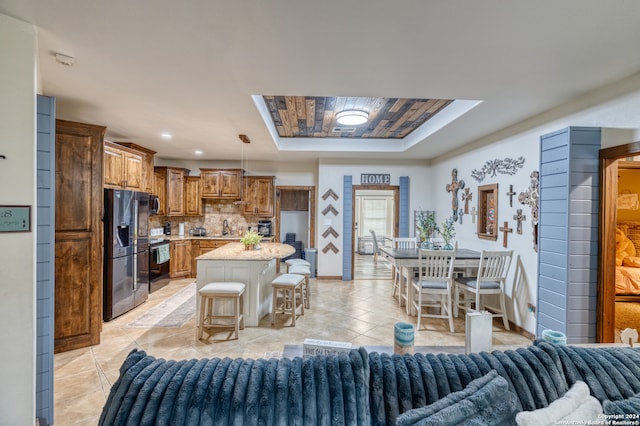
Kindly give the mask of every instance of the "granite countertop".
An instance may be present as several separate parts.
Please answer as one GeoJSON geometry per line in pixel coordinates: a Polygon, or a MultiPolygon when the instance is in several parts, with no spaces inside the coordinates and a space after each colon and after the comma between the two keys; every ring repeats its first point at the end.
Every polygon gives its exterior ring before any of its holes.
{"type": "Polygon", "coordinates": [[[292,245],[277,243],[262,243],[260,249],[256,250],[245,250],[244,245],[239,242],[226,244],[222,247],[215,249],[196,258],[196,260],[238,260],[242,261],[251,260],[270,260],[278,258],[283,258],[295,253],[295,249],[292,245]]]}
{"type": "MultiPolygon", "coordinates": [[[[165,235],[165,239],[172,241],[189,240],[216,240],[235,241],[239,241],[241,237],[240,235],[210,235],[202,236],[186,235],[182,236],[174,235],[166,236],[165,235]]],[[[275,237],[264,237],[262,241],[273,241],[275,237]]]]}

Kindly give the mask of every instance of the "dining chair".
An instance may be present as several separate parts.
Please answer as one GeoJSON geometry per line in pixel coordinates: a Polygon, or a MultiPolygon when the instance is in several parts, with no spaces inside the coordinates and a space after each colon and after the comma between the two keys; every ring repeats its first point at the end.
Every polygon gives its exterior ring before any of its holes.
{"type": "MultiPolygon", "coordinates": [[[[394,268],[393,275],[393,289],[392,295],[394,298],[398,292],[398,300],[401,305],[402,303],[402,297],[406,298],[406,289],[399,288],[402,281],[402,271],[398,268],[394,268]]],[[[406,237],[396,237],[392,239],[392,246],[395,248],[417,248],[417,242],[416,238],[406,237]]]]}
{"type": "Polygon", "coordinates": [[[373,231],[375,230],[370,230],[373,240],[373,255],[374,265],[377,265],[378,260],[378,256],[379,248],[375,232],[373,231]]]}
{"type": "Polygon", "coordinates": [[[419,249],[419,259],[418,276],[413,278],[412,282],[413,292],[413,296],[411,301],[417,313],[417,329],[420,330],[421,326],[421,318],[439,318],[448,319],[450,332],[454,333],[452,306],[453,268],[455,257],[455,250],[433,250],[419,249]],[[430,308],[439,308],[439,314],[428,313],[430,308]],[[422,311],[426,309],[426,313],[422,311]]]}
{"type": "Polygon", "coordinates": [[[467,312],[472,310],[471,305],[473,302],[475,311],[479,311],[486,307],[490,308],[492,312],[492,317],[502,317],[504,326],[506,330],[510,330],[505,304],[505,288],[507,275],[513,254],[513,250],[507,251],[482,251],[477,272],[477,276],[464,276],[455,278],[454,283],[455,300],[454,305],[454,315],[458,318],[458,310],[463,309],[467,312]],[[485,304],[481,305],[480,300],[483,295],[499,295],[500,308],[489,306],[485,304]],[[462,300],[459,299],[462,294],[462,300]]]}

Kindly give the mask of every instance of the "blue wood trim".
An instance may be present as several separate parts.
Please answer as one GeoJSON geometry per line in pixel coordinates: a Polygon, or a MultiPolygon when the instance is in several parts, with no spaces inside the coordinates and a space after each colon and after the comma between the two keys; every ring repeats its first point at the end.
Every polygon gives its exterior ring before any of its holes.
{"type": "Polygon", "coordinates": [[[353,279],[351,266],[353,261],[353,253],[352,246],[353,234],[352,230],[353,216],[353,189],[352,176],[343,176],[343,220],[342,269],[342,280],[349,281],[353,279]]]}
{"type": "Polygon", "coordinates": [[[409,224],[410,220],[409,203],[409,176],[401,176],[399,179],[399,225],[399,237],[409,237],[409,224]]]}
{"type": "Polygon", "coordinates": [[[36,413],[41,425],[53,424],[54,420],[53,376],[54,372],[54,279],[55,275],[54,264],[55,220],[54,216],[55,206],[55,98],[37,95],[37,203],[36,297],[37,328],[36,333],[36,413]]]}

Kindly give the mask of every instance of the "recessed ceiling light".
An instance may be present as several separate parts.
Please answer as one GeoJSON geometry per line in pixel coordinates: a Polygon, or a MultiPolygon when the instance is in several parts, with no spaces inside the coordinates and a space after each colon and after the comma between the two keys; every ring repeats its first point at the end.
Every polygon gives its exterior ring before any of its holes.
{"type": "Polygon", "coordinates": [[[194,153],[196,155],[202,155],[203,153],[203,151],[198,149],[199,150],[195,150],[194,153]]]}
{"type": "Polygon", "coordinates": [[[368,112],[359,110],[345,110],[336,114],[337,122],[343,125],[358,125],[366,123],[368,120],[369,116],[368,112]]]}
{"type": "Polygon", "coordinates": [[[166,132],[161,134],[161,138],[167,140],[172,138],[172,135],[170,133],[166,133],[166,132]]]}

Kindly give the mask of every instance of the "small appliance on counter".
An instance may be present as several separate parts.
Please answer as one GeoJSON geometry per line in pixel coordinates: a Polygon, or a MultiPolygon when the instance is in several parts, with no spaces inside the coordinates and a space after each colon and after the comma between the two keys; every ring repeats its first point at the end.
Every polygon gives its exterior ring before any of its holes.
{"type": "Polygon", "coordinates": [[[178,235],[180,236],[184,236],[185,223],[179,223],[178,228],[178,235]]]}
{"type": "Polygon", "coordinates": [[[206,236],[206,230],[204,227],[200,226],[193,229],[192,235],[195,236],[206,236]]]}
{"type": "Polygon", "coordinates": [[[258,225],[258,234],[264,237],[268,237],[272,236],[272,227],[273,225],[271,220],[259,220],[258,225]]]}
{"type": "Polygon", "coordinates": [[[164,234],[167,235],[171,235],[171,226],[170,222],[167,222],[164,226],[164,234]]]}

